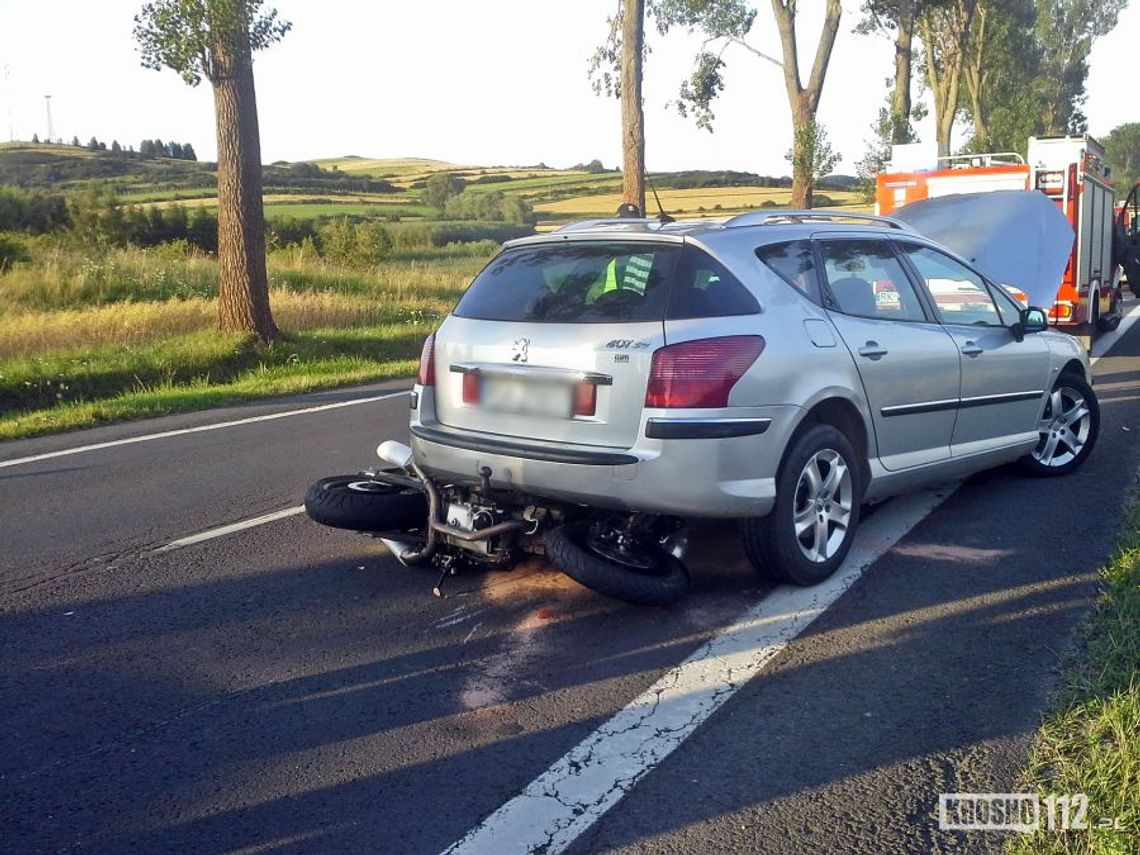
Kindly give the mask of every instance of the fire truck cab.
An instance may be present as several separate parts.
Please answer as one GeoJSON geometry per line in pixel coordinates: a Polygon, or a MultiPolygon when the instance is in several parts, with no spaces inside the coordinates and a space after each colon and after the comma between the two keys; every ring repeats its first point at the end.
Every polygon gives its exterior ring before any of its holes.
{"type": "Polygon", "coordinates": [[[1061,329],[1086,339],[1086,347],[1098,331],[1115,330],[1123,314],[1120,267],[1114,249],[1114,220],[1113,189],[1103,147],[1089,135],[1028,139],[1027,160],[1015,153],[976,154],[937,158],[924,145],[895,146],[887,170],[877,177],[875,213],[886,215],[911,202],[954,194],[1010,190],[1037,190],[1052,198],[1071,223],[1075,236],[1069,263],[1049,312],[1050,321],[1061,329]]]}

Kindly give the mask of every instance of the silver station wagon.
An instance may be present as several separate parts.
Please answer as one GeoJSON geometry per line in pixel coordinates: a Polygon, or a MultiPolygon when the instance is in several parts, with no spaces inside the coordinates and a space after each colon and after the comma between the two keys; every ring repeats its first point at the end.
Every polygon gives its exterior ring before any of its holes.
{"type": "Polygon", "coordinates": [[[858,526],[861,505],[912,488],[1016,461],[1032,476],[1063,475],[1078,467],[1093,449],[1100,423],[1086,354],[1075,338],[1048,329],[1044,311],[1021,303],[949,250],[896,220],[815,212],[786,212],[664,224],[651,220],[588,221],[510,243],[481,272],[425,347],[412,399],[411,447],[388,441],[378,449],[387,466],[360,475],[326,478],[311,487],[306,504],[315,520],[379,535],[404,563],[433,563],[443,577],[468,563],[506,565],[528,552],[541,554],[580,583],[637,604],[670,602],[687,591],[685,520],[698,517],[739,518],[745,552],[761,572],[777,581],[809,586],[830,576],[843,561],[858,526]]]}

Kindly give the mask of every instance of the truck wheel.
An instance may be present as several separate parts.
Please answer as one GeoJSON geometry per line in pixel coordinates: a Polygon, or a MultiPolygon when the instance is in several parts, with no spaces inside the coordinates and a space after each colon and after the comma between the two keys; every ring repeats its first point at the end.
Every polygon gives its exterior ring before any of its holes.
{"type": "Polygon", "coordinates": [[[1118,328],[1121,322],[1123,314],[1123,295],[1118,287],[1112,294],[1110,310],[1108,314],[1100,316],[1097,320],[1097,330],[1101,332],[1110,332],[1118,328]]]}
{"type": "Polygon", "coordinates": [[[858,525],[862,489],[854,448],[843,433],[831,425],[814,425],[802,433],[787,452],[777,477],[777,498],[773,511],[763,518],[745,520],[741,525],[744,550],[751,563],[765,576],[774,581],[806,586],[817,584],[828,578],[839,568],[849,550],[858,525]]]}
{"type": "Polygon", "coordinates": [[[399,530],[424,525],[428,514],[427,500],[422,492],[407,486],[387,483],[365,474],[326,477],[317,481],[306,492],[304,503],[307,514],[316,522],[335,528],[375,532],[399,530]]]}
{"type": "Polygon", "coordinates": [[[637,605],[666,605],[681,599],[688,591],[689,579],[685,564],[653,543],[628,546],[617,541],[613,527],[605,522],[576,522],[562,525],[550,531],[545,538],[546,556],[554,566],[579,583],[609,597],[637,605]]]}
{"type": "Polygon", "coordinates": [[[1039,426],[1039,441],[1037,447],[1020,461],[1021,468],[1028,474],[1038,477],[1054,477],[1068,474],[1083,464],[1094,448],[1099,432],[1100,422],[1099,405],[1094,391],[1082,378],[1074,374],[1063,374],[1056,382],[1048,398],[1039,426]]]}

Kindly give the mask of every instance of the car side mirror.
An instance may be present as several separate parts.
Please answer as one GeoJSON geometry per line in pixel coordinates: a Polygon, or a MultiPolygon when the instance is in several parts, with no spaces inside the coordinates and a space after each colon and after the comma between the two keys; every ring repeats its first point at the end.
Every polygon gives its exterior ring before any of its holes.
{"type": "Polygon", "coordinates": [[[1014,339],[1019,342],[1023,340],[1026,334],[1042,332],[1048,328],[1048,319],[1044,310],[1036,307],[1028,307],[1020,310],[1018,321],[1009,326],[1014,339]]]}
{"type": "Polygon", "coordinates": [[[1027,334],[1045,331],[1048,327],[1048,320],[1046,312],[1042,308],[1030,307],[1022,309],[1020,313],[1019,322],[1023,333],[1027,334]]]}

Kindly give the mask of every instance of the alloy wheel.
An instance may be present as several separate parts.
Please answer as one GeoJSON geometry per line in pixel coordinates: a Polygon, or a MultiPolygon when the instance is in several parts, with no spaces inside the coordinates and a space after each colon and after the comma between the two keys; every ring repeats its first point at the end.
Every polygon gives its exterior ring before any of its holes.
{"type": "Polygon", "coordinates": [[[837,451],[825,449],[814,454],[805,464],[798,481],[793,508],[793,523],[795,535],[801,552],[810,562],[823,563],[838,551],[847,537],[853,511],[853,479],[848,464],[837,451]]]}
{"type": "Polygon", "coordinates": [[[1092,427],[1089,407],[1080,391],[1068,386],[1060,385],[1051,392],[1042,418],[1039,424],[1039,442],[1031,455],[1040,463],[1049,467],[1059,467],[1065,465],[1080,455],[1088,440],[1092,427]]]}

